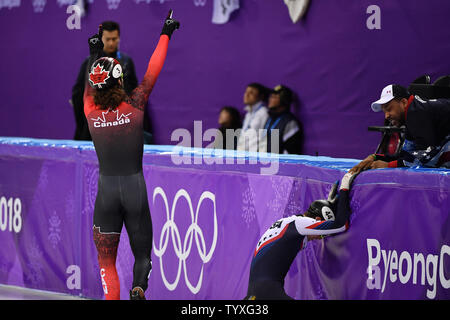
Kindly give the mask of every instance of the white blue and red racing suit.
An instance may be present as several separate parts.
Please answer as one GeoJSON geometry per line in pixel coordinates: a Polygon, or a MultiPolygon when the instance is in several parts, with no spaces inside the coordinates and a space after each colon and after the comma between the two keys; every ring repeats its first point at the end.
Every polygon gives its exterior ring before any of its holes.
{"type": "Polygon", "coordinates": [[[300,215],[295,215],[280,219],[274,223],[261,237],[256,247],[251,264],[248,289],[246,299],[261,299],[265,300],[292,299],[284,292],[284,279],[292,263],[300,250],[304,248],[308,240],[306,236],[312,236],[329,235],[346,231],[348,227],[348,221],[350,213],[349,196],[349,191],[345,189],[341,189],[337,201],[336,220],[320,221],[300,215]]]}

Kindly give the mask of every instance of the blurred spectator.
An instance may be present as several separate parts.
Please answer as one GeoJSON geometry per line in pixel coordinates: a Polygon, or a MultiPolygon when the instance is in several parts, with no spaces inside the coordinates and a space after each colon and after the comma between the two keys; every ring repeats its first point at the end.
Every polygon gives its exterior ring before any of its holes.
{"type": "Polygon", "coordinates": [[[242,128],[241,116],[238,110],[231,106],[226,106],[221,109],[219,116],[218,123],[220,127],[218,129],[222,136],[222,142],[221,139],[216,139],[214,146],[215,149],[236,149],[237,145],[238,137],[236,134],[236,130],[242,128]],[[234,140],[233,142],[227,142],[227,134],[226,129],[231,129],[228,134],[228,136],[234,140]]]}
{"type": "Polygon", "coordinates": [[[387,86],[383,89],[379,100],[375,101],[371,106],[372,110],[376,112],[383,111],[386,119],[392,124],[396,126],[400,126],[405,125],[406,132],[403,147],[399,154],[393,157],[383,154],[372,154],[349,171],[357,173],[362,170],[391,167],[391,168],[408,166],[433,167],[443,167],[450,168],[450,99],[436,99],[424,101],[417,96],[411,95],[406,88],[396,84],[392,84],[387,86]]]}
{"type": "MultiPolygon", "coordinates": [[[[122,66],[124,77],[124,90],[129,96],[139,83],[135,72],[135,67],[132,58],[119,50],[120,38],[120,26],[117,22],[111,21],[102,21],[103,31],[103,35],[102,40],[104,44],[104,52],[102,56],[112,57],[118,60],[122,66]]],[[[74,140],[92,140],[88,129],[87,122],[84,113],[84,109],[83,98],[85,81],[88,58],[86,58],[82,64],[75,84],[72,89],[72,101],[76,124],[76,128],[74,136],[74,140]]],[[[144,124],[145,140],[147,144],[149,141],[150,122],[149,120],[146,107],[144,111],[144,124]]]]}
{"type": "Polygon", "coordinates": [[[268,109],[269,117],[264,126],[265,132],[261,138],[259,151],[261,152],[301,154],[303,141],[303,131],[301,123],[290,111],[290,106],[293,101],[293,92],[288,88],[282,85],[278,85],[273,89],[269,98],[268,109]],[[278,140],[272,141],[276,137],[272,137],[275,131],[273,130],[278,130],[278,140]],[[272,143],[277,143],[278,146],[272,145],[272,143]]]}
{"type": "Polygon", "coordinates": [[[246,106],[245,109],[246,113],[243,122],[243,127],[238,139],[237,150],[254,151],[258,151],[259,130],[263,128],[268,118],[268,114],[266,104],[267,98],[269,91],[266,87],[258,83],[252,83],[247,86],[244,94],[243,101],[246,106]]]}

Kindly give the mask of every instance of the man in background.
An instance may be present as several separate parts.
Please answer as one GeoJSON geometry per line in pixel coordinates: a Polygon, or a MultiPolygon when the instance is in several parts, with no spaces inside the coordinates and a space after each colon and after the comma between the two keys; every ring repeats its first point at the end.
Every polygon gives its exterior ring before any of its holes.
{"type": "Polygon", "coordinates": [[[264,126],[264,131],[260,139],[260,144],[259,151],[284,154],[302,154],[303,132],[301,123],[290,111],[290,107],[293,101],[293,91],[287,87],[282,85],[278,85],[273,89],[269,98],[268,109],[268,114],[269,116],[264,126]],[[277,130],[278,135],[274,135],[277,130]]]}
{"type": "MultiPolygon", "coordinates": [[[[125,92],[129,95],[138,85],[138,80],[136,75],[134,62],[131,57],[119,50],[120,42],[120,26],[117,22],[111,21],[102,21],[103,31],[102,40],[104,44],[104,48],[101,56],[114,58],[119,61],[123,68],[124,80],[123,78],[125,92]]],[[[75,84],[72,89],[72,101],[76,124],[76,128],[74,136],[74,140],[92,140],[88,127],[86,118],[84,114],[84,107],[83,98],[86,75],[86,69],[89,58],[86,58],[82,64],[75,84]]],[[[146,107],[144,118],[144,131],[150,131],[150,123],[146,107]]]]}
{"type": "Polygon", "coordinates": [[[267,97],[269,90],[264,86],[258,83],[252,83],[247,86],[244,94],[243,101],[246,106],[245,109],[246,113],[243,121],[243,125],[238,139],[237,150],[246,151],[251,151],[258,152],[259,129],[263,129],[268,117],[268,113],[266,105],[267,97]]]}

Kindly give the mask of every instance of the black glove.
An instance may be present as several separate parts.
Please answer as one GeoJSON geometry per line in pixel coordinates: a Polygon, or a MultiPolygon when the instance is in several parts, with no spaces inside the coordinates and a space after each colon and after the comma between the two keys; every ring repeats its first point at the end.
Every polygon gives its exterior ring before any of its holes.
{"type": "Polygon", "coordinates": [[[100,25],[98,34],[96,34],[92,36],[88,39],[90,54],[91,55],[100,53],[103,50],[104,46],[103,42],[102,41],[103,28],[102,25],[100,25]]]}
{"type": "Polygon", "coordinates": [[[332,186],[328,195],[328,196],[327,200],[332,204],[334,204],[336,202],[338,195],[338,191],[337,193],[339,181],[338,179],[332,186]]]}
{"type": "Polygon", "coordinates": [[[170,10],[168,15],[164,23],[161,34],[162,35],[164,34],[169,36],[169,40],[170,39],[173,32],[180,27],[180,23],[172,18],[172,10],[170,10]]]}

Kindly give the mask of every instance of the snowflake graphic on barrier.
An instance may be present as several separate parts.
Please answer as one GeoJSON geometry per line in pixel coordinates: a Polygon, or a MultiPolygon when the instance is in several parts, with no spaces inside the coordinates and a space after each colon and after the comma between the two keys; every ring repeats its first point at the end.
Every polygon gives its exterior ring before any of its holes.
{"type": "Polygon", "coordinates": [[[39,285],[43,283],[43,277],[42,270],[43,268],[41,262],[43,258],[43,254],[39,247],[35,235],[32,240],[27,247],[28,258],[27,267],[28,268],[27,272],[24,272],[24,276],[27,280],[31,282],[33,286],[39,287],[39,285]]]}
{"type": "Polygon", "coordinates": [[[76,205],[75,201],[75,197],[73,191],[70,191],[67,195],[65,199],[65,210],[66,216],[70,221],[68,222],[72,222],[75,215],[76,205]]]}
{"type": "Polygon", "coordinates": [[[300,192],[301,190],[301,181],[299,180],[294,180],[292,186],[289,197],[288,203],[287,203],[285,212],[283,216],[286,217],[298,214],[302,212],[302,200],[300,192]]]}
{"type": "Polygon", "coordinates": [[[247,226],[248,227],[249,227],[251,222],[256,218],[256,211],[254,205],[255,194],[253,190],[249,187],[247,187],[242,196],[242,218],[245,222],[247,226]]]}
{"type": "Polygon", "coordinates": [[[48,221],[49,225],[48,232],[49,230],[48,239],[51,244],[53,248],[56,248],[61,239],[61,230],[60,226],[61,224],[61,220],[57,215],[55,210],[53,214],[48,221]]]}
{"type": "Polygon", "coordinates": [[[43,12],[46,5],[46,0],[33,0],[32,4],[34,9],[35,14],[36,13],[40,13],[43,12]]]}
{"type": "Polygon", "coordinates": [[[353,197],[352,198],[350,202],[350,206],[351,212],[349,220],[349,222],[351,225],[353,221],[357,216],[361,207],[361,202],[353,197]]]}
{"type": "Polygon", "coordinates": [[[274,193],[271,200],[267,204],[269,211],[274,214],[274,218],[282,217],[285,211],[288,197],[289,197],[292,184],[292,180],[287,177],[273,176],[270,179],[272,185],[272,189],[274,193]]]}
{"type": "MultiPolygon", "coordinates": [[[[308,267],[309,266],[313,266],[317,264],[317,260],[314,246],[318,244],[313,242],[318,241],[320,240],[316,240],[314,241],[308,241],[306,246],[304,248],[301,253],[305,257],[306,257],[308,267]]],[[[314,297],[314,299],[321,300],[327,299],[326,298],[326,297],[323,289],[321,283],[317,282],[313,293],[314,297]]]]}
{"type": "Polygon", "coordinates": [[[99,171],[98,167],[94,166],[85,166],[84,171],[84,178],[85,183],[84,187],[85,193],[84,191],[85,197],[84,206],[82,210],[82,214],[88,214],[93,212],[98,188],[98,179],[99,171]]]}
{"type": "Polygon", "coordinates": [[[46,188],[48,184],[48,167],[44,164],[41,169],[41,170],[39,178],[38,187],[37,189],[41,189],[42,190],[46,188]]]}

